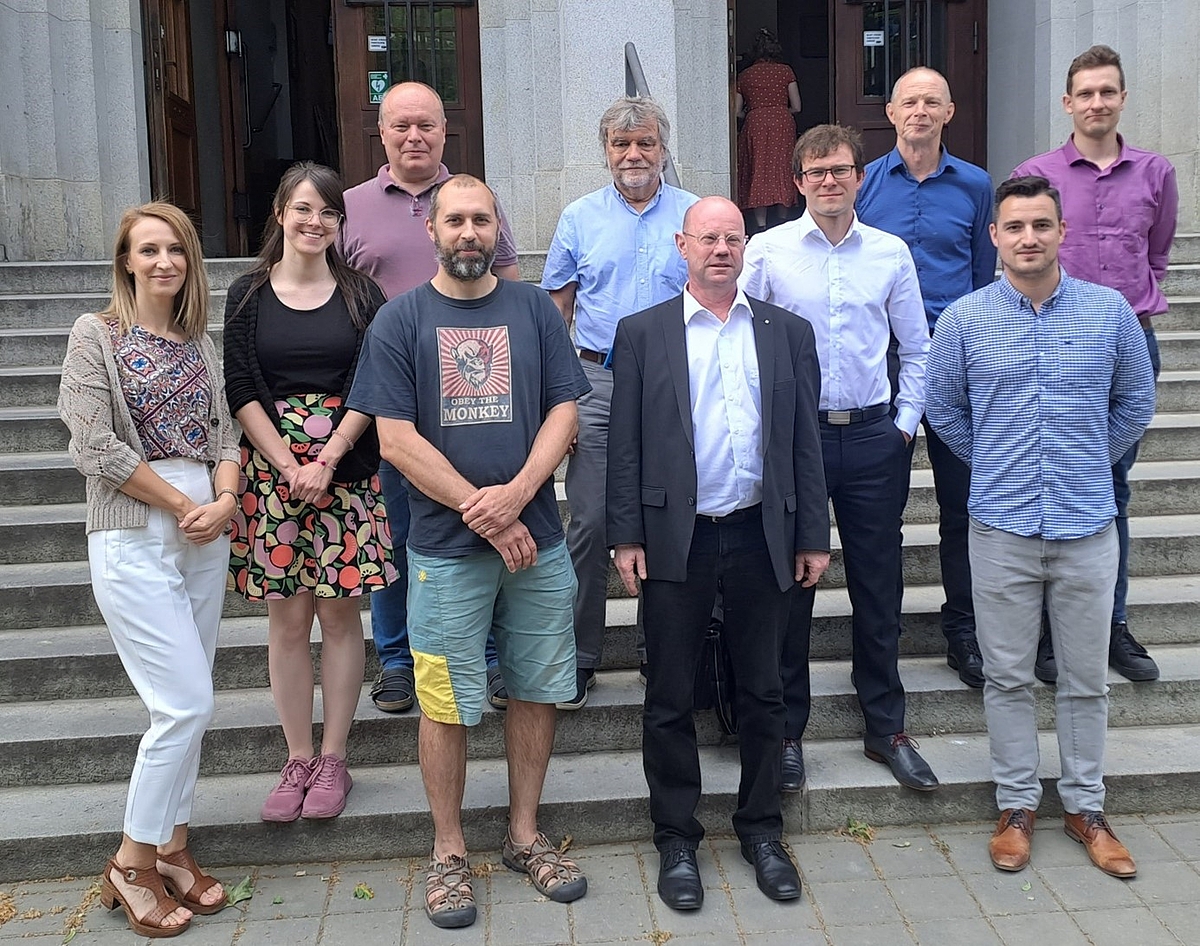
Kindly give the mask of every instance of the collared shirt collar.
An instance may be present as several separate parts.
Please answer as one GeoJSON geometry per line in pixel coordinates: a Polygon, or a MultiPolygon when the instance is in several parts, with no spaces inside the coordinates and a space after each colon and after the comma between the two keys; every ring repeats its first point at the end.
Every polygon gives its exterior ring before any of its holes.
{"type": "MultiPolygon", "coordinates": [[[[907,175],[911,175],[896,145],[884,158],[884,167],[888,174],[894,173],[899,167],[907,175]]],[[[949,160],[950,155],[944,146],[939,145],[939,161],[937,169],[927,179],[939,176],[945,170],[955,170],[949,160]]]]}
{"type": "MultiPolygon", "coordinates": [[[[1074,132],[1065,142],[1061,149],[1068,165],[1074,165],[1082,162],[1094,166],[1094,162],[1082,154],[1074,143],[1074,132]]],[[[1116,167],[1127,160],[1127,152],[1125,142],[1122,136],[1118,132],[1117,137],[1119,148],[1118,158],[1108,168],[1116,167]]]]}
{"type": "Polygon", "coordinates": [[[384,163],[380,168],[376,179],[381,189],[385,191],[391,187],[415,197],[422,196],[434,187],[448,179],[451,175],[444,164],[439,164],[438,174],[434,181],[421,191],[414,193],[396,182],[389,173],[389,163],[384,163]]]}
{"type": "MultiPolygon", "coordinates": [[[[998,283],[1003,294],[1010,302],[1019,307],[1026,304],[1032,305],[1028,297],[1015,287],[1008,278],[1007,271],[1002,270],[998,283]]],[[[1060,265],[1059,270],[1060,280],[1054,291],[1043,301],[1042,306],[1052,305],[1058,298],[1071,278],[1060,265]]]]}
{"type": "MultiPolygon", "coordinates": [[[[707,308],[697,301],[685,285],[683,292],[683,320],[685,325],[689,324],[693,317],[699,312],[710,312],[707,308]]],[[[730,315],[740,308],[744,308],[749,316],[753,319],[753,311],[750,307],[748,299],[739,285],[730,310],[730,315]]]]}
{"type": "MultiPolygon", "coordinates": [[[[833,246],[824,233],[817,224],[807,208],[797,222],[799,235],[801,240],[815,238],[829,246],[833,246]]],[[[853,239],[858,242],[862,241],[861,224],[855,212],[850,227],[838,246],[853,239]]]]}
{"type": "Polygon", "coordinates": [[[610,182],[609,186],[616,198],[622,206],[631,213],[637,215],[641,215],[649,212],[657,205],[663,194],[664,190],[664,182],[660,175],[658,187],[654,195],[641,211],[635,210],[616,186],[615,183],[610,182]]]}

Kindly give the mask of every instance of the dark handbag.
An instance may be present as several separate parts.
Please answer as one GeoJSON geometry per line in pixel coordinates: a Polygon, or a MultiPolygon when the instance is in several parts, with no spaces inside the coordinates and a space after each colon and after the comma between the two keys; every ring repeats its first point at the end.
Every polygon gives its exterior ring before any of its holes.
{"type": "Polygon", "coordinates": [[[714,617],[706,629],[695,683],[694,710],[714,709],[721,730],[727,735],[736,735],[738,728],[738,723],[735,702],[735,685],[732,661],[723,641],[721,619],[714,617]]]}

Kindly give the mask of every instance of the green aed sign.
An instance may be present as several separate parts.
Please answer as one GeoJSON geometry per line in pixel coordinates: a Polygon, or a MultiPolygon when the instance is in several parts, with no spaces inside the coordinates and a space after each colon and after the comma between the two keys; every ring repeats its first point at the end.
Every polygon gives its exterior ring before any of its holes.
{"type": "Polygon", "coordinates": [[[378,104],[381,102],[389,84],[387,71],[369,71],[367,74],[367,79],[370,104],[378,104]]]}

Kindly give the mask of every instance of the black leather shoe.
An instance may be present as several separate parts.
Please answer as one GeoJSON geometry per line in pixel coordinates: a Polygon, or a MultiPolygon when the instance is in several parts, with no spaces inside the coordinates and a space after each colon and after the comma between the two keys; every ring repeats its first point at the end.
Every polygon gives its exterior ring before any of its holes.
{"type": "Polygon", "coordinates": [[[1034,674],[1037,679],[1049,685],[1056,685],[1058,673],[1052,638],[1047,628],[1043,627],[1038,643],[1037,653],[1035,661],[1034,674]]]}
{"type": "Polygon", "coordinates": [[[960,680],[969,687],[979,689],[984,686],[983,663],[977,640],[974,633],[968,633],[947,642],[947,663],[950,668],[957,670],[960,680]]]}
{"type": "Polygon", "coordinates": [[[704,897],[703,887],[700,878],[695,851],[685,848],[671,850],[660,854],[660,867],[657,884],[657,891],[663,902],[670,908],[681,911],[695,910],[701,907],[704,897]]]}
{"type": "Polygon", "coordinates": [[[557,709],[567,711],[573,711],[581,709],[587,704],[588,692],[596,682],[596,677],[594,669],[588,668],[578,668],[576,673],[577,689],[574,697],[570,700],[556,703],[557,709]]]}
{"type": "Polygon", "coordinates": [[[805,767],[801,742],[799,739],[792,739],[784,738],[782,752],[782,768],[781,791],[786,792],[799,792],[803,789],[806,779],[805,767]]]}
{"type": "Polygon", "coordinates": [[[776,840],[748,844],[744,842],[740,846],[743,858],[754,867],[757,886],[769,898],[779,901],[793,900],[801,896],[801,884],[796,866],[780,841],[776,840]]]}
{"type": "Polygon", "coordinates": [[[1158,666],[1143,647],[1134,639],[1125,622],[1112,624],[1109,652],[1109,666],[1117,672],[1131,681],[1142,682],[1157,680],[1160,674],[1158,666]]]}
{"type": "Polygon", "coordinates": [[[415,691],[414,672],[412,668],[400,666],[381,670],[370,690],[371,699],[377,708],[385,712],[398,713],[408,711],[415,703],[415,691]]]}
{"type": "Polygon", "coordinates": [[[924,759],[916,751],[918,744],[905,733],[900,733],[887,736],[864,735],[864,753],[867,758],[888,765],[897,781],[903,786],[918,791],[931,791],[939,787],[939,782],[924,759]]]}

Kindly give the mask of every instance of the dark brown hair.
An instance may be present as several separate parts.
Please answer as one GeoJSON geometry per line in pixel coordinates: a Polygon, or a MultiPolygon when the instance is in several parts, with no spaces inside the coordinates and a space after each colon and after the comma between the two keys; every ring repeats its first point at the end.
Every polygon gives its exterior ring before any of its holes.
{"type": "Polygon", "coordinates": [[[848,146],[852,153],[855,167],[861,174],[865,165],[862,139],[857,130],[846,126],[835,124],[816,125],[808,130],[796,141],[792,158],[792,169],[794,177],[800,178],[803,171],[803,160],[805,156],[816,158],[825,157],[844,145],[848,146]]]}
{"type": "Polygon", "coordinates": [[[1112,48],[1103,44],[1096,44],[1077,56],[1071,63],[1067,72],[1066,85],[1066,91],[1068,95],[1072,94],[1074,76],[1081,70],[1110,66],[1114,66],[1118,69],[1120,90],[1124,91],[1126,87],[1125,75],[1121,62],[1120,55],[1112,48]]]}
{"type": "Polygon", "coordinates": [[[998,186],[995,194],[994,205],[994,219],[998,219],[1000,206],[1004,200],[1010,197],[1028,197],[1049,196],[1053,200],[1058,220],[1062,221],[1062,211],[1061,198],[1058,190],[1053,187],[1045,177],[1031,175],[1008,179],[998,186]]]}

